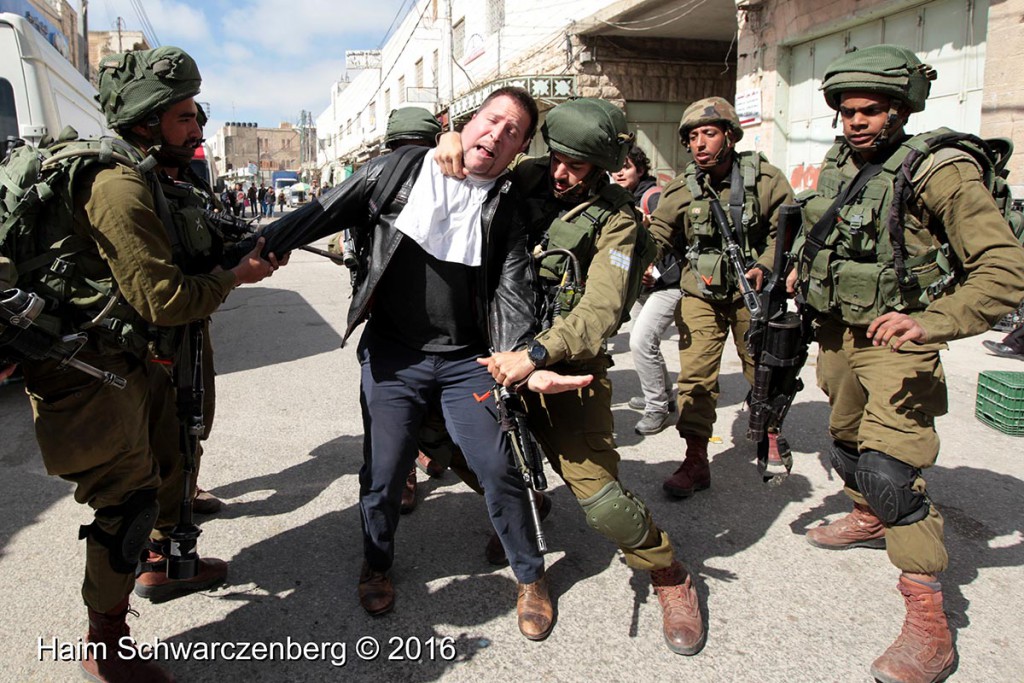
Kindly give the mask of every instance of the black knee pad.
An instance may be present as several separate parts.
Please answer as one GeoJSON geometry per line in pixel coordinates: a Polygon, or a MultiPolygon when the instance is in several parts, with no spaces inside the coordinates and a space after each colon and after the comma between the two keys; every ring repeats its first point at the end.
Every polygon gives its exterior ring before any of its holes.
{"type": "Polygon", "coordinates": [[[80,527],[79,538],[83,539],[90,536],[107,549],[111,567],[116,573],[130,574],[134,573],[142,551],[149,538],[159,512],[156,489],[145,489],[136,491],[122,504],[97,509],[94,516],[115,520],[120,518],[120,524],[116,533],[110,534],[100,529],[96,522],[80,527]]]}
{"type": "Polygon", "coordinates": [[[856,491],[860,491],[856,478],[860,455],[855,446],[852,447],[840,441],[834,441],[829,453],[830,463],[843,480],[846,486],[856,491]]]}
{"type": "Polygon", "coordinates": [[[867,450],[861,453],[856,474],[856,480],[860,490],[872,509],[887,526],[901,526],[915,523],[928,516],[930,509],[930,501],[926,495],[913,490],[913,484],[921,470],[878,451],[867,450]]]}

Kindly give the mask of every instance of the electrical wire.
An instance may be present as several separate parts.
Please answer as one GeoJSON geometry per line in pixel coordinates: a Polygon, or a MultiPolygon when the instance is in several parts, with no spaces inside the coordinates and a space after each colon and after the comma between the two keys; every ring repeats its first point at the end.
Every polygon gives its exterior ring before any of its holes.
{"type": "Polygon", "coordinates": [[[598,20],[603,24],[619,30],[628,31],[641,32],[663,27],[675,22],[706,4],[710,0],[692,0],[689,4],[676,9],[683,9],[678,14],[667,20],[657,24],[634,27],[629,26],[632,24],[640,24],[655,20],[667,16],[675,10],[643,19],[629,22],[613,22],[602,20],[598,20]]]}

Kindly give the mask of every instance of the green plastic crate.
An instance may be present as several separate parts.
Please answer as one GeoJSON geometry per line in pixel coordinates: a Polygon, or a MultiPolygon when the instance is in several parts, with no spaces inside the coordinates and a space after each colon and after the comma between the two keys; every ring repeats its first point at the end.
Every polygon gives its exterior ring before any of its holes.
{"type": "Polygon", "coordinates": [[[994,371],[979,372],[975,415],[979,420],[1004,433],[1016,436],[1024,436],[1024,372],[994,371]]]}

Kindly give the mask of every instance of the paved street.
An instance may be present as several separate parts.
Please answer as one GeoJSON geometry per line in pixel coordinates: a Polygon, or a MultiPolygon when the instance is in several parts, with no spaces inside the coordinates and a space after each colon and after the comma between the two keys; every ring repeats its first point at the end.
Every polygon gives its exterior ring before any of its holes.
{"type": "MultiPolygon", "coordinates": [[[[290,265],[262,284],[239,288],[214,317],[219,405],[200,483],[229,503],[222,514],[204,521],[199,552],[232,561],[228,586],[160,605],[134,600],[141,617],[128,619],[136,639],[185,646],[252,643],[251,659],[258,659],[260,644],[291,643],[289,661],[234,661],[240,647],[163,662],[182,681],[319,681],[331,675],[351,680],[452,681],[524,680],[867,681],[869,664],[896,637],[904,614],[895,570],[880,551],[828,552],[807,545],[804,530],[849,509],[827,460],[827,402],[814,383],[814,357],[804,373],[807,386],[792,411],[786,430],[797,453],[794,474],[780,488],[762,486],[753,464],[753,447],[745,441],[744,382],[735,353],[727,351],[712,463],[713,488],[687,501],[667,500],[659,487],[682,455],[682,442],[673,429],[641,440],[631,429],[639,416],[625,404],[639,389],[624,333],[613,339],[616,422],[623,482],[645,500],[699,580],[709,615],[708,645],[696,658],[674,656],[663,646],[658,605],[646,574],[633,575],[611,544],[589,529],[571,495],[549,472],[555,510],[545,525],[551,549],[546,560],[559,616],[550,639],[535,644],[520,637],[515,621],[515,582],[509,569],[493,569],[482,557],[489,529],[482,501],[450,475],[421,483],[419,507],[399,527],[395,612],[371,619],[357,606],[356,589],[361,553],[357,499],[361,446],[355,342],[339,349],[349,297],[347,270],[315,255],[296,251],[290,265]],[[355,648],[368,635],[382,646],[375,660],[362,662],[355,648]]],[[[943,577],[946,605],[961,655],[957,681],[1020,681],[1024,667],[1021,640],[1024,472],[1020,438],[1006,436],[974,419],[977,372],[987,369],[1024,370],[1024,363],[988,356],[979,339],[1002,337],[994,333],[952,344],[945,357],[951,412],[939,422],[943,446],[938,466],[927,474],[932,495],[944,513],[951,567],[943,577]]],[[[74,642],[85,633],[85,610],[79,594],[85,545],[77,540],[78,526],[92,520],[87,508],[74,503],[72,486],[44,473],[35,443],[29,407],[21,386],[0,387],[0,603],[3,664],[0,681],[65,681],[78,677],[77,665],[40,652],[39,643],[74,642]]],[[[678,370],[673,338],[663,344],[671,369],[678,370]]]]}

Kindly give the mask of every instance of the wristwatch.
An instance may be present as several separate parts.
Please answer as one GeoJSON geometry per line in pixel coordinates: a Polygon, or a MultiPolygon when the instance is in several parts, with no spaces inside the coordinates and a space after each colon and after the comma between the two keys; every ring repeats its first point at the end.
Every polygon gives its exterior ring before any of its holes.
{"type": "Polygon", "coordinates": [[[527,353],[529,359],[537,369],[543,368],[547,364],[549,357],[548,350],[539,342],[534,340],[529,343],[527,349],[527,353]]]}

